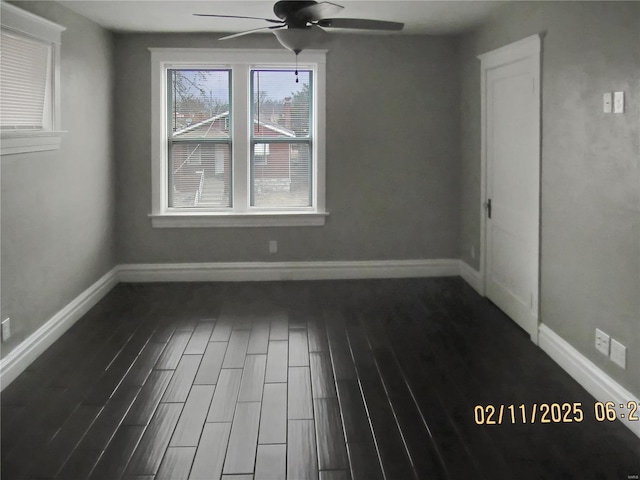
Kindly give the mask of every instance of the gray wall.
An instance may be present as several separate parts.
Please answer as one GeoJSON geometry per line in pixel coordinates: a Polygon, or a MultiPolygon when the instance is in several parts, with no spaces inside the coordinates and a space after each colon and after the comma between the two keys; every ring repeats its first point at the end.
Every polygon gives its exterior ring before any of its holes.
{"type": "Polygon", "coordinates": [[[121,34],[116,36],[115,56],[117,101],[115,106],[117,177],[117,239],[119,263],[170,262],[343,260],[458,258],[459,215],[459,80],[457,43],[451,38],[422,36],[404,37],[357,36],[345,37],[333,34],[327,57],[327,205],[330,215],[324,227],[264,228],[153,229],[147,216],[151,210],[150,109],[150,47],[206,47],[281,48],[272,35],[257,35],[219,43],[215,35],[143,35],[121,34]],[[269,255],[267,245],[269,239],[279,240],[279,254],[269,255]]]}
{"type": "Polygon", "coordinates": [[[3,156],[1,160],[1,218],[2,312],[12,317],[12,338],[2,345],[2,357],[6,356],[10,351],[115,265],[114,220],[114,167],[112,159],[112,34],[54,2],[14,2],[20,7],[67,27],[62,36],[61,77],[62,126],[65,131],[61,148],[56,151],[3,156]]]}
{"type": "Polygon", "coordinates": [[[544,32],[542,70],[541,280],[540,307],[541,321],[548,326],[634,394],[640,395],[640,22],[640,2],[517,2],[501,8],[490,22],[464,38],[461,46],[462,68],[462,178],[461,257],[476,268],[478,260],[470,257],[470,246],[479,247],[480,161],[480,64],[475,56],[536,33],[544,32]],[[627,370],[622,370],[594,349],[594,331],[597,326],[627,346],[627,370]],[[626,112],[622,114],[602,114],[603,92],[625,91],[626,112]]]}

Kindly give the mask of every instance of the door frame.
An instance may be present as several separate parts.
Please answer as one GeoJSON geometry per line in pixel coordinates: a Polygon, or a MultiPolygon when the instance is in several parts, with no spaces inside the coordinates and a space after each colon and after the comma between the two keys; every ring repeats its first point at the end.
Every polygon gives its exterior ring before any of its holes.
{"type": "MultiPolygon", "coordinates": [[[[535,96],[536,108],[535,134],[538,140],[535,144],[535,156],[538,160],[538,177],[536,183],[538,190],[538,217],[536,221],[538,225],[537,266],[537,281],[535,285],[533,311],[539,326],[540,258],[540,215],[541,125],[541,35],[536,34],[510,44],[477,56],[481,63],[481,160],[480,183],[480,234],[479,269],[480,291],[481,295],[486,296],[487,268],[486,269],[487,243],[486,239],[487,233],[487,142],[487,77],[489,70],[531,57],[535,57],[534,67],[535,87],[537,91],[535,96]]],[[[531,332],[531,340],[538,345],[538,328],[535,332],[531,332]]]]}

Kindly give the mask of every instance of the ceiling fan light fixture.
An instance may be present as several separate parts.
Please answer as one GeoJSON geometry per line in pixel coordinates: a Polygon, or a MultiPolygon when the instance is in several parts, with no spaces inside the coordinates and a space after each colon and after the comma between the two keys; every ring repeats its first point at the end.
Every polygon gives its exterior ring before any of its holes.
{"type": "Polygon", "coordinates": [[[326,32],[321,28],[315,25],[304,28],[289,28],[273,30],[273,32],[282,46],[291,51],[297,55],[304,50],[312,47],[322,42],[325,38],[326,32]]]}

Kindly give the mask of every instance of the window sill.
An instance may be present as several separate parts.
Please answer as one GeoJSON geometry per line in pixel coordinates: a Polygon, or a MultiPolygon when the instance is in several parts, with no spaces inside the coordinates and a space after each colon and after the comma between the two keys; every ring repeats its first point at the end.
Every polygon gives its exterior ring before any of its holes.
{"type": "Polygon", "coordinates": [[[164,214],[149,214],[153,228],[201,228],[224,227],[279,227],[302,226],[323,226],[328,213],[289,213],[264,213],[242,214],[220,214],[216,213],[204,214],[178,214],[174,213],[164,214]]]}
{"type": "Polygon", "coordinates": [[[56,150],[60,148],[62,141],[62,135],[66,132],[58,131],[37,132],[31,131],[6,131],[1,133],[1,146],[0,155],[9,155],[34,152],[56,150]]]}

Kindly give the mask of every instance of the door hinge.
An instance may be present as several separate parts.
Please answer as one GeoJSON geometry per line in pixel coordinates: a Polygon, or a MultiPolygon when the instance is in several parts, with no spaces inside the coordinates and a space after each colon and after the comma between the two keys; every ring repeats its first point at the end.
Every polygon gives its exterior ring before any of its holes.
{"type": "Polygon", "coordinates": [[[492,215],[492,202],[490,198],[489,198],[486,203],[487,213],[488,218],[491,219],[492,215]]]}

